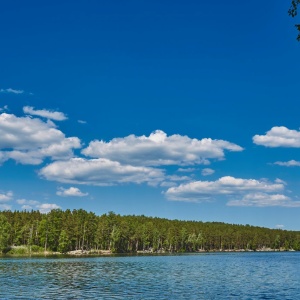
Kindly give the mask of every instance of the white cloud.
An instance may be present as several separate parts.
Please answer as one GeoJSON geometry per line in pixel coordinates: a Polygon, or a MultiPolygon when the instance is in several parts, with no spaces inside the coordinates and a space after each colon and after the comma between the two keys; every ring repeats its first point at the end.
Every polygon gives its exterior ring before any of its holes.
{"type": "Polygon", "coordinates": [[[40,149],[40,153],[44,156],[51,157],[56,160],[58,159],[62,159],[71,157],[73,154],[72,149],[76,149],[81,148],[81,144],[79,139],[76,137],[68,137],[70,138],[65,138],[53,144],[51,144],[47,147],[40,149]]]}
{"type": "Polygon", "coordinates": [[[167,179],[171,181],[190,181],[191,179],[191,177],[187,176],[170,175],[169,175],[165,177],[167,179]]]}
{"type": "Polygon", "coordinates": [[[27,210],[28,211],[33,209],[33,207],[29,205],[24,205],[20,208],[23,210],[27,210]]]}
{"type": "Polygon", "coordinates": [[[97,140],[90,142],[89,146],[81,151],[85,155],[94,158],[105,158],[113,161],[117,161],[123,164],[128,164],[138,166],[150,166],[179,165],[184,166],[200,164],[209,164],[209,159],[224,159],[224,151],[241,151],[244,149],[235,144],[222,140],[213,140],[209,138],[205,138],[201,140],[193,139],[186,136],[176,135],[168,136],[163,131],[157,130],[147,137],[131,135],[123,138],[115,138],[108,142],[97,140]]]}
{"type": "Polygon", "coordinates": [[[22,94],[25,92],[22,90],[18,90],[10,88],[6,89],[0,89],[0,92],[3,93],[9,93],[18,94],[22,94]]]}
{"type": "Polygon", "coordinates": [[[192,179],[191,177],[187,176],[168,175],[167,175],[164,179],[166,181],[164,181],[159,184],[162,187],[170,187],[177,186],[178,182],[177,184],[174,182],[187,181],[191,181],[192,179]]]}
{"type": "Polygon", "coordinates": [[[88,193],[84,193],[80,191],[81,190],[75,187],[70,187],[69,189],[65,189],[62,187],[60,187],[56,194],[59,196],[67,197],[71,196],[76,197],[83,197],[88,195],[88,193]]]}
{"type": "Polygon", "coordinates": [[[300,207],[300,201],[292,201],[291,198],[286,196],[282,194],[278,194],[256,193],[250,193],[243,196],[244,197],[240,200],[231,200],[226,204],[229,206],[247,206],[268,207],[272,206],[291,207],[300,207]]]}
{"type": "Polygon", "coordinates": [[[300,166],[300,161],[291,160],[286,162],[278,161],[274,163],[276,165],[290,167],[296,166],[300,166]]]}
{"type": "Polygon", "coordinates": [[[181,172],[185,172],[190,173],[196,171],[194,170],[198,170],[195,168],[180,168],[176,171],[181,172]]]}
{"type": "Polygon", "coordinates": [[[0,193],[0,202],[6,202],[11,200],[13,196],[13,193],[10,191],[6,193],[0,193]]]}
{"type": "Polygon", "coordinates": [[[40,202],[35,200],[34,200],[18,199],[16,202],[21,205],[23,204],[24,206],[24,204],[31,205],[36,205],[40,204],[40,202]]]}
{"type": "Polygon", "coordinates": [[[276,126],[272,128],[270,129],[272,130],[267,131],[266,135],[255,135],[253,138],[253,142],[258,145],[262,145],[268,147],[290,147],[299,148],[300,146],[300,131],[295,130],[291,130],[283,126],[276,126]]]}
{"type": "Polygon", "coordinates": [[[21,205],[22,205],[21,208],[25,210],[29,210],[34,209],[38,210],[42,213],[47,213],[53,209],[60,209],[61,207],[56,204],[52,203],[41,203],[38,201],[34,200],[18,199],[16,202],[21,205]]]}
{"type": "Polygon", "coordinates": [[[135,183],[139,184],[144,183],[155,185],[163,181],[164,177],[164,172],[163,170],[147,167],[139,167],[128,165],[123,165],[118,162],[107,160],[109,159],[93,159],[73,158],[67,161],[57,161],[50,164],[40,170],[40,176],[47,179],[64,183],[77,184],[84,184],[91,185],[106,186],[118,184],[135,183]]]}
{"type": "Polygon", "coordinates": [[[230,176],[226,176],[214,181],[196,181],[180,185],[176,187],[172,187],[167,190],[165,194],[169,200],[182,201],[203,201],[211,199],[216,196],[225,195],[230,195],[247,193],[252,192],[263,192],[270,193],[280,191],[284,189],[284,185],[281,183],[269,183],[265,181],[260,181],[253,179],[247,179],[235,178],[230,176]]]}
{"type": "Polygon", "coordinates": [[[61,207],[56,204],[44,203],[42,204],[41,204],[37,206],[38,210],[42,213],[47,213],[54,209],[60,209],[61,207]]]}
{"type": "Polygon", "coordinates": [[[78,123],[82,124],[86,124],[87,122],[82,120],[78,120],[78,123]]]}
{"type": "Polygon", "coordinates": [[[208,176],[213,174],[216,172],[212,169],[208,168],[204,168],[201,173],[203,176],[208,176]]]}
{"type": "Polygon", "coordinates": [[[62,121],[67,119],[67,117],[62,112],[50,111],[45,109],[39,110],[35,110],[34,107],[26,106],[23,108],[24,113],[31,115],[34,115],[50,119],[58,121],[62,121]]]}
{"type": "Polygon", "coordinates": [[[0,147],[3,148],[34,149],[37,147],[43,147],[51,145],[51,144],[64,139],[64,134],[47,123],[44,122],[39,119],[33,119],[29,117],[17,117],[12,114],[2,113],[0,116],[0,136],[1,134],[0,147]]]}
{"type": "Polygon", "coordinates": [[[38,165],[38,164],[42,163],[43,159],[42,155],[37,151],[18,151],[12,150],[14,151],[6,151],[0,152],[0,161],[1,163],[4,162],[9,159],[12,159],[19,163],[24,164],[38,165]]]}
{"type": "Polygon", "coordinates": [[[38,118],[24,117],[18,117],[12,114],[2,113],[0,116],[0,151],[0,163],[9,159],[13,159],[22,164],[40,164],[46,157],[50,157],[53,159],[67,159],[73,156],[73,149],[81,148],[80,140],[76,137],[66,138],[63,132],[55,128],[54,122],[44,122],[38,118]]]}
{"type": "Polygon", "coordinates": [[[10,205],[4,204],[0,204],[0,210],[11,210],[12,208],[12,206],[10,205]]]}
{"type": "Polygon", "coordinates": [[[274,227],[278,229],[283,229],[284,227],[284,225],[280,224],[279,224],[274,227]]]}

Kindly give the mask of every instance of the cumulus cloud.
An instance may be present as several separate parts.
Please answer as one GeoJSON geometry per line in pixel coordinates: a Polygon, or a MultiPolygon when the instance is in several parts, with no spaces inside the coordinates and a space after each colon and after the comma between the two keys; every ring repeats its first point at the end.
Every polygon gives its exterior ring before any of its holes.
{"type": "Polygon", "coordinates": [[[278,229],[283,229],[284,227],[284,225],[280,224],[279,224],[274,227],[278,229]]]}
{"type": "Polygon", "coordinates": [[[56,204],[46,203],[42,203],[44,204],[41,204],[37,206],[38,210],[42,213],[47,213],[54,209],[60,209],[61,207],[56,204]]]}
{"type": "Polygon", "coordinates": [[[217,196],[223,195],[227,195],[242,194],[253,192],[260,192],[271,193],[283,190],[285,186],[281,183],[270,183],[265,181],[261,181],[253,179],[247,179],[235,178],[230,176],[226,176],[214,181],[198,181],[190,182],[185,184],[181,184],[176,187],[172,187],[167,190],[165,194],[167,199],[171,200],[180,201],[202,201],[209,200],[217,196]]]}
{"type": "Polygon", "coordinates": [[[73,155],[73,149],[81,148],[80,140],[76,137],[66,138],[64,134],[59,130],[55,126],[52,122],[43,122],[41,119],[28,117],[18,117],[12,114],[2,113],[0,116],[0,162],[3,162],[9,159],[12,159],[21,164],[39,164],[47,157],[54,159],[67,159],[73,155]]]}
{"type": "Polygon", "coordinates": [[[31,115],[34,115],[57,121],[62,121],[67,119],[67,117],[61,112],[54,111],[50,111],[45,109],[39,110],[35,110],[34,107],[26,106],[23,108],[24,113],[31,115]]]}
{"type": "Polygon", "coordinates": [[[82,124],[86,124],[87,122],[83,120],[78,120],[78,123],[82,124]]]}
{"type": "Polygon", "coordinates": [[[300,166],[300,161],[292,160],[286,162],[278,161],[274,163],[276,165],[289,167],[300,166]]]}
{"type": "Polygon", "coordinates": [[[216,172],[212,169],[208,168],[204,168],[201,172],[202,175],[204,176],[208,176],[213,174],[216,172]]]}
{"type": "Polygon", "coordinates": [[[155,185],[163,181],[164,177],[164,171],[162,170],[148,167],[144,167],[127,165],[123,165],[118,162],[105,159],[94,159],[72,158],[67,161],[56,161],[42,168],[39,173],[41,177],[49,180],[72,184],[84,184],[102,186],[107,186],[119,184],[134,183],[140,184],[141,183],[149,183],[147,184],[155,185]]]}
{"type": "Polygon", "coordinates": [[[52,203],[41,203],[38,201],[34,200],[18,199],[16,202],[21,205],[22,205],[21,208],[25,210],[29,210],[33,209],[38,210],[42,213],[47,213],[53,209],[60,209],[61,207],[56,204],[52,203]]]}
{"type": "Polygon", "coordinates": [[[11,200],[13,196],[13,193],[10,191],[5,193],[0,193],[0,202],[6,202],[11,200]]]}
{"type": "Polygon", "coordinates": [[[272,130],[267,131],[265,135],[255,135],[253,138],[253,142],[258,145],[262,145],[266,147],[290,147],[299,148],[300,146],[300,131],[295,130],[291,130],[283,126],[276,126],[272,128],[270,129],[272,130]]]}
{"type": "Polygon", "coordinates": [[[256,193],[250,193],[245,195],[244,195],[242,199],[240,200],[231,200],[226,204],[229,206],[247,206],[268,207],[272,206],[291,207],[299,207],[300,205],[300,201],[292,201],[292,199],[282,194],[278,194],[256,193]]]}
{"type": "Polygon", "coordinates": [[[84,193],[80,191],[81,190],[75,187],[70,187],[69,189],[65,189],[62,187],[60,187],[57,192],[56,194],[59,196],[66,197],[83,197],[88,195],[88,193],[84,193]]]}
{"type": "MultiPolygon", "coordinates": [[[[24,117],[18,117],[12,114],[2,113],[0,117],[0,156],[0,162],[12,159],[19,163],[37,165],[42,163],[45,158],[50,158],[54,161],[41,169],[39,173],[42,178],[59,182],[71,184],[83,184],[104,186],[130,183],[155,185],[174,186],[169,182],[180,181],[190,181],[191,177],[183,176],[165,175],[166,171],[158,167],[170,165],[177,165],[184,166],[209,163],[209,159],[224,159],[224,151],[243,151],[241,147],[235,144],[221,140],[204,139],[200,140],[190,138],[186,136],[176,135],[168,136],[162,131],[155,131],[148,137],[131,135],[124,138],[116,138],[107,143],[103,141],[93,141],[81,152],[91,158],[74,158],[73,150],[81,147],[81,141],[76,137],[66,137],[51,120],[46,121],[28,116],[24,117]]],[[[37,111],[30,107],[25,107],[23,112],[32,113],[42,116],[41,111],[37,111]]],[[[185,167],[178,171],[185,172],[193,172],[194,168],[185,167]]],[[[59,190],[59,195],[66,195],[67,191],[59,190]]],[[[70,193],[75,192],[73,189],[70,193]]]]}
{"type": "Polygon", "coordinates": [[[214,140],[209,138],[205,138],[201,140],[196,139],[192,139],[186,136],[182,136],[177,134],[169,136],[161,130],[157,130],[148,136],[138,136],[132,135],[122,138],[115,138],[108,142],[96,140],[91,142],[88,147],[81,151],[85,155],[94,158],[105,158],[113,161],[117,161],[123,164],[128,164],[138,166],[152,166],[175,165],[186,166],[200,164],[209,164],[209,159],[224,159],[224,151],[241,151],[244,149],[235,144],[222,140],[214,140]]]}
{"type": "Polygon", "coordinates": [[[22,94],[25,92],[22,90],[20,90],[9,88],[5,89],[0,89],[1,94],[2,93],[7,93],[18,94],[22,94]]]}

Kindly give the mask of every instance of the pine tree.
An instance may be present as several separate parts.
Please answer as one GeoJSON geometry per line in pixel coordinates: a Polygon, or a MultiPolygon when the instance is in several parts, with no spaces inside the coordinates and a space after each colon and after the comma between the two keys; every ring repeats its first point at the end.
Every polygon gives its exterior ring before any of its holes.
{"type": "Polygon", "coordinates": [[[6,217],[5,216],[0,214],[0,252],[1,252],[10,245],[7,243],[9,242],[11,226],[8,221],[6,217]]]}

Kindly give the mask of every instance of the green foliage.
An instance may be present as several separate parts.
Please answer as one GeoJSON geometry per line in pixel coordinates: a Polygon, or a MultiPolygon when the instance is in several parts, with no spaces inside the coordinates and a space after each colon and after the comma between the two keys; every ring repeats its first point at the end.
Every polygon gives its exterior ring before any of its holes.
{"type": "Polygon", "coordinates": [[[10,249],[7,253],[7,254],[18,255],[25,255],[29,254],[28,248],[24,246],[17,246],[19,247],[14,247],[10,249]]]}
{"type": "Polygon", "coordinates": [[[43,253],[44,252],[44,248],[37,245],[32,245],[31,248],[32,253],[43,253]]]}
{"type": "Polygon", "coordinates": [[[286,250],[300,250],[300,232],[264,228],[251,226],[236,225],[214,222],[203,222],[171,220],[141,216],[121,216],[111,212],[98,217],[94,213],[81,210],[53,210],[47,214],[42,214],[37,211],[6,211],[0,212],[0,246],[2,251],[11,246],[10,254],[30,254],[42,252],[46,250],[63,253],[74,250],[109,250],[115,253],[133,253],[138,251],[153,252],[177,252],[212,251],[255,250],[267,248],[286,250]]]}
{"type": "Polygon", "coordinates": [[[273,246],[274,249],[280,249],[280,235],[276,235],[276,236],[273,246]]]}
{"type": "Polygon", "coordinates": [[[8,221],[5,215],[0,214],[0,253],[4,250],[9,246],[9,241],[11,226],[8,221]]]}
{"type": "Polygon", "coordinates": [[[69,249],[70,240],[69,239],[67,232],[64,230],[62,230],[59,237],[58,251],[62,253],[66,253],[69,249]]]}
{"type": "Polygon", "coordinates": [[[44,249],[43,248],[38,246],[39,245],[33,245],[29,248],[28,246],[14,246],[7,249],[6,254],[15,255],[25,255],[34,254],[43,253],[44,251],[44,249]]]}

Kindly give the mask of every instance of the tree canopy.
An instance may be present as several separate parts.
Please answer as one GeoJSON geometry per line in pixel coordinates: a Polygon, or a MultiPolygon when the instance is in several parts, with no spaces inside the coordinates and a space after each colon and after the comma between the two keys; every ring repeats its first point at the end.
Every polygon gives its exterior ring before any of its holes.
{"type": "Polygon", "coordinates": [[[0,211],[0,251],[6,252],[14,249],[14,246],[21,246],[25,249],[44,251],[44,250],[64,253],[75,250],[109,250],[114,253],[135,253],[140,251],[149,252],[184,252],[204,251],[257,250],[265,248],[280,249],[288,249],[300,250],[300,232],[277,229],[271,229],[246,225],[229,224],[217,222],[185,221],[131,215],[123,216],[111,212],[99,216],[81,209],[63,211],[59,209],[55,209],[45,215],[37,211],[0,211]]]}

